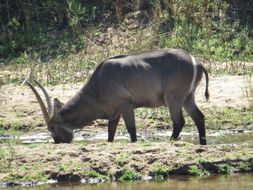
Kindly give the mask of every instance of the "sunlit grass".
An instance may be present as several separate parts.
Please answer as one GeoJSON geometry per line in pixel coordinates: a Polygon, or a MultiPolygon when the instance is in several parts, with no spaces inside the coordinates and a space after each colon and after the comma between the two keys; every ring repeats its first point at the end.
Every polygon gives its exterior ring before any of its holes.
{"type": "Polygon", "coordinates": [[[252,75],[247,75],[243,78],[246,78],[244,79],[245,81],[244,92],[245,96],[249,99],[249,107],[253,109],[253,82],[252,75]]]}

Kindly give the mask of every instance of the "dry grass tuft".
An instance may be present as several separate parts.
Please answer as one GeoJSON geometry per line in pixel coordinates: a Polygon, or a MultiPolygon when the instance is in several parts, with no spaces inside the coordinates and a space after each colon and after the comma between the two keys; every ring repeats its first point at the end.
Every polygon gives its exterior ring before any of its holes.
{"type": "Polygon", "coordinates": [[[251,75],[245,75],[245,81],[244,92],[245,96],[249,99],[249,107],[252,108],[253,108],[253,79],[251,75]]]}

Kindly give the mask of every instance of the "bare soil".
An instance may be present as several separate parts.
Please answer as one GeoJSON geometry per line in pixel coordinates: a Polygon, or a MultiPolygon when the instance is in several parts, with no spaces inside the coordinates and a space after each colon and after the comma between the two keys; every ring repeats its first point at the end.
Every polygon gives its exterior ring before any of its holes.
{"type": "MultiPolygon", "coordinates": [[[[6,126],[3,126],[7,128],[9,126],[15,124],[22,128],[29,127],[35,127],[35,130],[43,130],[44,123],[40,109],[40,108],[33,94],[29,88],[25,85],[21,86],[11,84],[0,86],[0,121],[3,120],[6,126]]],[[[197,90],[196,101],[201,108],[233,107],[236,108],[248,107],[252,101],[252,97],[246,97],[246,80],[244,76],[224,76],[220,77],[210,77],[210,84],[209,86],[210,98],[209,102],[205,102],[204,93],[205,84],[204,79],[197,90]]],[[[51,97],[60,99],[64,103],[80,89],[83,84],[77,83],[79,84],[70,84],[47,87],[48,92],[51,97]]]]}

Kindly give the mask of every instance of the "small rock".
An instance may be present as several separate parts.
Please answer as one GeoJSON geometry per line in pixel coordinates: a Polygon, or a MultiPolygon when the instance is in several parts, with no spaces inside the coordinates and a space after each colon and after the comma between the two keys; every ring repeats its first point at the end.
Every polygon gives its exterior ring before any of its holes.
{"type": "Polygon", "coordinates": [[[200,153],[205,152],[205,149],[203,148],[198,148],[197,150],[196,148],[196,153],[200,153]]]}
{"type": "Polygon", "coordinates": [[[74,157],[78,157],[79,155],[79,153],[77,152],[71,152],[70,151],[69,156],[74,157]]]}
{"type": "Polygon", "coordinates": [[[105,180],[101,178],[83,178],[82,180],[81,178],[81,183],[84,184],[92,184],[103,183],[105,180]]]}
{"type": "Polygon", "coordinates": [[[36,181],[27,181],[29,182],[25,182],[21,183],[21,186],[35,186],[39,183],[36,181]]]}
{"type": "Polygon", "coordinates": [[[92,159],[88,157],[82,157],[81,161],[82,159],[82,162],[88,162],[92,159]]]}
{"type": "Polygon", "coordinates": [[[143,154],[145,152],[142,150],[135,150],[134,149],[133,154],[143,154]]]}
{"type": "Polygon", "coordinates": [[[183,147],[189,144],[190,143],[180,141],[176,141],[174,144],[175,147],[183,147]]]}
{"type": "Polygon", "coordinates": [[[89,152],[89,150],[87,148],[83,147],[79,149],[83,152],[89,152]]]}
{"type": "Polygon", "coordinates": [[[154,177],[147,175],[149,176],[145,176],[144,175],[143,180],[148,180],[146,181],[151,180],[154,179],[152,178],[154,177]]]}
{"type": "Polygon", "coordinates": [[[47,182],[47,184],[53,184],[57,183],[57,180],[49,179],[47,182]]]}
{"type": "Polygon", "coordinates": [[[2,183],[1,182],[0,187],[13,187],[21,185],[19,183],[11,182],[5,182],[7,183],[2,183]]]}

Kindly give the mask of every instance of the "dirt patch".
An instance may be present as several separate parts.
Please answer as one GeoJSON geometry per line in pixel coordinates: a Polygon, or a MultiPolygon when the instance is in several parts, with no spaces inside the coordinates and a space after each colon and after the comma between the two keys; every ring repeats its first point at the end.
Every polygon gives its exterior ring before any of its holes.
{"type": "Polygon", "coordinates": [[[250,103],[250,101],[252,101],[250,97],[246,97],[246,80],[244,76],[223,76],[221,77],[211,77],[210,80],[210,101],[207,103],[203,102],[204,98],[201,98],[202,93],[203,95],[204,90],[203,88],[205,87],[203,81],[197,91],[197,102],[199,103],[201,107],[232,107],[236,108],[241,107],[248,107],[250,103]]]}
{"type": "MultiPolygon", "coordinates": [[[[15,125],[16,128],[25,130],[27,128],[28,131],[31,126],[35,130],[45,130],[45,126],[39,106],[34,96],[30,90],[27,86],[20,86],[9,84],[0,87],[0,119],[2,127],[8,128],[8,126],[15,125]]],[[[205,103],[204,92],[205,84],[203,81],[197,91],[196,100],[202,109],[203,108],[232,107],[236,108],[249,107],[251,99],[245,96],[245,78],[242,76],[224,76],[220,77],[210,77],[210,85],[209,89],[210,93],[210,101],[205,103]]],[[[65,102],[79,90],[83,84],[77,83],[79,84],[74,84],[60,85],[51,87],[47,87],[48,92],[52,98],[57,97],[63,102],[65,102]]]]}

